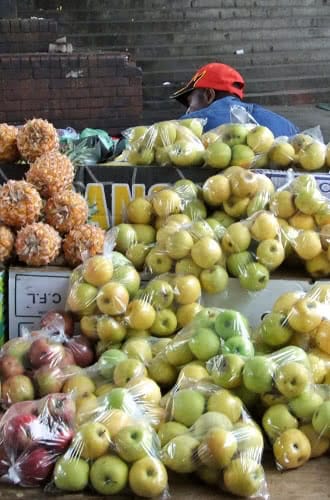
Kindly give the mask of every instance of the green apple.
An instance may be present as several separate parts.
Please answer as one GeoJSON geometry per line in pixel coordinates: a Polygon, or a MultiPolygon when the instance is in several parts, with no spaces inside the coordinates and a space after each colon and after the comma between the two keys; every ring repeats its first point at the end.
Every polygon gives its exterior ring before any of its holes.
{"type": "Polygon", "coordinates": [[[235,495],[248,497],[256,495],[265,481],[265,476],[263,468],[261,464],[254,460],[246,457],[243,461],[242,458],[235,458],[224,471],[223,478],[226,490],[235,495]]]}
{"type": "Polygon", "coordinates": [[[158,429],[158,436],[160,440],[161,446],[162,447],[164,446],[171,440],[175,437],[184,434],[188,432],[188,428],[182,424],[179,423],[174,421],[169,421],[171,422],[165,422],[161,424],[160,425],[158,429]]]}
{"type": "Polygon", "coordinates": [[[196,471],[196,473],[199,479],[205,483],[209,485],[217,485],[219,481],[219,470],[216,468],[210,467],[206,465],[201,465],[196,471]]]}
{"type": "Polygon", "coordinates": [[[217,220],[214,218],[210,217],[206,219],[206,223],[212,228],[214,236],[215,236],[218,241],[220,241],[226,232],[226,229],[224,225],[223,225],[217,220]]]}
{"type": "Polygon", "coordinates": [[[325,401],[317,408],[313,416],[312,420],[312,424],[315,431],[321,437],[330,438],[330,401],[325,401]]]}
{"type": "Polygon", "coordinates": [[[237,144],[239,145],[234,145],[232,148],[232,155],[230,165],[240,166],[247,169],[253,166],[253,165],[255,161],[255,155],[253,151],[249,146],[242,144],[237,144]]]}
{"type": "Polygon", "coordinates": [[[98,368],[102,377],[112,382],[113,377],[113,373],[116,365],[123,360],[127,359],[127,354],[122,351],[118,349],[109,349],[102,354],[97,362],[98,368]]]}
{"type": "Polygon", "coordinates": [[[199,138],[202,136],[203,132],[203,124],[201,120],[197,118],[192,118],[188,119],[183,119],[179,121],[179,124],[186,127],[192,131],[194,135],[198,137],[199,138]]]}
{"type": "Polygon", "coordinates": [[[264,356],[258,356],[246,360],[243,370],[243,382],[246,388],[256,393],[260,394],[271,391],[273,384],[274,366],[271,360],[264,356]]]}
{"type": "Polygon", "coordinates": [[[152,148],[146,148],[143,144],[137,141],[131,145],[127,155],[127,161],[132,165],[149,165],[153,163],[154,159],[154,152],[152,148]]]}
{"type": "Polygon", "coordinates": [[[136,338],[132,337],[125,342],[121,347],[122,352],[129,358],[137,359],[143,362],[143,363],[148,364],[151,362],[153,356],[151,347],[150,343],[147,338],[136,338]]]}
{"type": "Polygon", "coordinates": [[[155,279],[148,283],[145,289],[145,293],[148,298],[148,300],[153,306],[157,310],[167,308],[169,308],[173,302],[174,298],[174,293],[173,289],[171,285],[168,281],[161,279],[155,279]]]}
{"type": "Polygon", "coordinates": [[[219,312],[218,308],[214,308],[210,307],[212,308],[204,308],[199,312],[197,314],[194,319],[194,327],[199,328],[207,328],[214,329],[215,323],[215,321],[217,317],[219,312]]]}
{"type": "Polygon", "coordinates": [[[166,488],[168,483],[168,478],[166,468],[159,459],[152,456],[147,456],[136,461],[132,466],[129,472],[129,485],[133,493],[139,497],[150,498],[155,498],[162,494],[166,488]]]}
{"type": "Polygon", "coordinates": [[[269,407],[265,412],[262,418],[262,424],[263,428],[271,442],[274,442],[277,437],[284,431],[289,429],[298,428],[298,421],[290,412],[287,405],[283,404],[276,404],[269,407]]]}
{"type": "Polygon", "coordinates": [[[130,425],[123,428],[118,432],[114,438],[115,448],[120,457],[127,462],[134,462],[145,456],[155,454],[152,432],[140,424],[130,425]]]}
{"type": "Polygon", "coordinates": [[[107,455],[97,459],[91,466],[90,475],[90,480],[93,487],[97,492],[103,495],[115,495],[124,489],[127,483],[128,477],[128,467],[126,463],[118,457],[114,455],[107,455]]]}
{"type": "Polygon", "coordinates": [[[199,328],[193,336],[189,342],[190,349],[194,355],[197,359],[202,361],[206,361],[217,354],[220,348],[220,342],[218,336],[214,332],[214,331],[208,328],[199,328]]]}
{"type": "Polygon", "coordinates": [[[213,212],[210,215],[211,218],[216,220],[220,223],[226,228],[227,228],[236,221],[224,211],[222,210],[217,210],[213,212]]]}
{"type": "Polygon", "coordinates": [[[113,380],[116,385],[120,387],[124,386],[132,379],[137,377],[146,375],[146,369],[144,365],[140,360],[127,358],[123,360],[116,364],[113,373],[113,380]]]}
{"type": "Polygon", "coordinates": [[[204,148],[202,144],[196,141],[181,139],[177,141],[173,144],[168,147],[168,153],[171,161],[175,166],[182,167],[190,167],[199,166],[203,163],[204,155],[204,148]]]}
{"type": "Polygon", "coordinates": [[[89,284],[82,282],[83,283],[78,282],[74,283],[69,292],[67,303],[69,310],[80,315],[84,315],[85,316],[93,314],[96,307],[96,299],[98,292],[97,288],[89,284]]]}
{"type": "Polygon", "coordinates": [[[188,229],[190,234],[194,241],[195,242],[202,238],[206,236],[213,237],[214,237],[214,232],[210,225],[204,220],[194,220],[190,225],[188,229]]]}
{"type": "Polygon", "coordinates": [[[311,376],[310,372],[303,364],[295,362],[291,362],[282,365],[276,370],[275,379],[275,385],[279,392],[289,399],[295,398],[304,392],[311,380],[311,376]]]}
{"type": "Polygon", "coordinates": [[[205,204],[202,200],[196,199],[194,199],[187,203],[184,207],[182,211],[182,213],[188,216],[192,221],[206,219],[207,215],[207,209],[205,204]]]}
{"type": "Polygon", "coordinates": [[[114,388],[108,393],[104,397],[104,403],[109,410],[122,410],[128,414],[132,414],[136,413],[137,409],[137,405],[134,398],[130,392],[127,388],[114,388]]]}
{"type": "Polygon", "coordinates": [[[230,420],[233,423],[237,422],[240,418],[243,410],[243,406],[241,400],[236,396],[235,396],[225,389],[216,392],[211,395],[208,400],[207,407],[208,411],[220,412],[226,415],[230,420]]]}
{"type": "Polygon", "coordinates": [[[290,400],[289,404],[289,408],[292,413],[298,418],[303,421],[309,422],[312,421],[313,416],[316,410],[320,407],[323,402],[323,398],[318,394],[312,390],[307,390],[298,396],[290,400]]]}
{"type": "Polygon", "coordinates": [[[244,144],[248,133],[248,128],[244,124],[236,123],[230,123],[224,125],[221,131],[221,135],[222,141],[229,145],[231,147],[237,144],[244,144]]]}
{"type": "Polygon", "coordinates": [[[136,232],[134,228],[131,224],[121,223],[115,227],[116,237],[116,249],[120,252],[124,254],[129,248],[137,243],[137,237],[136,232]]]}
{"type": "Polygon", "coordinates": [[[227,167],[230,163],[232,154],[231,147],[219,138],[208,146],[205,152],[205,161],[206,165],[213,168],[222,169],[227,167]]]}
{"type": "Polygon", "coordinates": [[[96,330],[99,340],[106,342],[110,345],[116,344],[122,342],[126,336],[126,327],[123,321],[117,321],[114,317],[107,315],[97,316],[96,330]]]}
{"type": "Polygon", "coordinates": [[[198,186],[192,181],[188,179],[180,179],[174,183],[173,188],[179,195],[181,199],[187,200],[191,200],[196,198],[198,194],[198,186]]]}
{"type": "Polygon", "coordinates": [[[280,312],[271,312],[264,316],[258,330],[258,334],[259,333],[263,342],[270,346],[275,347],[280,347],[287,344],[292,336],[293,332],[287,321],[286,315],[280,312]]]}
{"type": "Polygon", "coordinates": [[[238,444],[238,451],[245,454],[249,456],[260,457],[262,456],[264,445],[263,435],[259,427],[252,421],[247,420],[246,422],[239,422],[234,424],[234,427],[232,432],[236,439],[238,444]]]}
{"type": "Polygon", "coordinates": [[[126,252],[126,256],[136,269],[142,271],[145,263],[145,261],[147,256],[150,250],[149,246],[143,243],[138,243],[129,248],[126,252]]]}
{"type": "Polygon", "coordinates": [[[277,350],[270,355],[270,357],[274,363],[275,363],[279,366],[294,361],[294,362],[303,364],[310,371],[310,365],[308,356],[306,352],[301,348],[297,346],[291,345],[277,350]]]}
{"type": "Polygon", "coordinates": [[[240,386],[242,381],[242,374],[244,365],[244,361],[241,356],[234,354],[225,354],[223,355],[214,357],[207,362],[207,369],[214,383],[218,385],[227,389],[235,388],[240,386]]]}
{"type": "Polygon", "coordinates": [[[165,309],[167,308],[156,311],[156,316],[153,324],[150,329],[150,333],[155,336],[160,337],[165,337],[173,335],[177,329],[177,319],[175,313],[170,309],[165,309]]]}
{"type": "Polygon", "coordinates": [[[269,272],[267,268],[263,265],[258,263],[253,262],[246,265],[243,275],[239,276],[240,285],[245,289],[256,292],[262,290],[267,286],[269,279],[269,272]]]}
{"type": "Polygon", "coordinates": [[[165,360],[161,359],[157,357],[150,362],[148,366],[148,373],[151,378],[158,384],[165,387],[172,386],[176,382],[178,373],[176,368],[165,360]]]}
{"type": "Polygon", "coordinates": [[[172,408],[174,420],[188,427],[189,427],[203,414],[205,407],[205,399],[203,395],[196,390],[192,389],[181,389],[176,392],[173,398],[172,408]],[[189,411],[186,409],[189,408],[189,411]]]}
{"type": "Polygon", "coordinates": [[[89,466],[87,462],[80,458],[67,457],[64,455],[59,458],[56,462],[53,475],[55,485],[58,489],[70,492],[76,492],[83,491],[87,487],[89,479],[89,466]]]}
{"type": "Polygon", "coordinates": [[[252,343],[248,338],[239,336],[234,336],[226,340],[222,346],[222,354],[237,354],[241,356],[248,357],[252,357],[254,354],[254,347],[252,343]]]}
{"type": "Polygon", "coordinates": [[[253,408],[256,404],[258,401],[258,395],[255,393],[245,388],[243,384],[240,386],[232,389],[232,393],[238,397],[248,409],[253,409],[253,408]]]}
{"type": "Polygon", "coordinates": [[[249,331],[248,322],[246,318],[240,313],[234,310],[227,309],[220,312],[217,316],[215,322],[215,331],[222,339],[226,341],[231,337],[238,336],[249,338],[249,331]]]}
{"type": "Polygon", "coordinates": [[[122,266],[115,269],[113,273],[112,280],[113,281],[123,284],[127,290],[131,298],[137,292],[140,286],[140,276],[139,274],[132,265],[125,265],[127,266],[122,266]]]}
{"type": "Polygon", "coordinates": [[[186,257],[182,259],[181,259],[175,263],[175,273],[178,274],[191,274],[197,277],[199,277],[201,273],[202,269],[193,261],[191,257],[186,257]]]}
{"type": "Polygon", "coordinates": [[[152,225],[148,224],[144,224],[140,223],[141,224],[132,224],[133,227],[136,233],[137,243],[141,243],[146,245],[150,245],[156,242],[156,231],[154,227],[152,225]]]}
{"type": "Polygon", "coordinates": [[[184,434],[175,437],[168,442],[162,450],[161,454],[161,458],[166,467],[178,473],[190,473],[196,470],[198,466],[198,462],[195,457],[197,449],[200,443],[196,438],[188,434],[184,434]]]}
{"type": "Polygon", "coordinates": [[[229,417],[223,413],[217,410],[209,410],[199,417],[191,427],[190,432],[192,436],[199,440],[203,439],[211,429],[216,428],[221,428],[225,430],[231,430],[233,426],[231,421],[229,417]]]}
{"type": "Polygon", "coordinates": [[[214,265],[207,269],[203,269],[200,274],[199,277],[203,291],[211,294],[215,294],[223,292],[227,288],[228,284],[228,275],[226,270],[222,266],[218,265],[214,265]]]}
{"type": "Polygon", "coordinates": [[[259,242],[256,252],[257,258],[260,263],[265,266],[268,270],[272,271],[279,267],[283,262],[285,258],[285,251],[282,243],[275,239],[267,239],[259,242]]]}
{"type": "Polygon", "coordinates": [[[230,274],[235,277],[238,277],[244,273],[245,269],[248,264],[253,262],[252,254],[248,251],[244,251],[240,252],[234,253],[228,256],[226,262],[227,268],[230,274]]]}
{"type": "Polygon", "coordinates": [[[251,199],[247,207],[247,216],[250,217],[257,212],[261,210],[265,210],[269,204],[270,196],[269,192],[265,192],[261,191],[261,192],[256,193],[251,199]]]}
{"type": "Polygon", "coordinates": [[[165,352],[166,360],[172,365],[176,367],[181,365],[185,365],[194,359],[194,356],[190,350],[188,342],[177,342],[173,341],[167,346],[165,352]]]}

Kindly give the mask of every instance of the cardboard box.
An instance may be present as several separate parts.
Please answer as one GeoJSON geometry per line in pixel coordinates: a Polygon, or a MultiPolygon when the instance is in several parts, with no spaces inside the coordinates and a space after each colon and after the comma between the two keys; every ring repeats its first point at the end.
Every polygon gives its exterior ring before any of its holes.
{"type": "Polygon", "coordinates": [[[271,277],[265,289],[254,293],[241,288],[238,278],[229,278],[228,288],[223,293],[211,295],[209,294],[203,294],[203,299],[202,304],[206,307],[217,307],[237,310],[247,317],[252,328],[256,328],[265,314],[270,312],[275,301],[283,293],[299,290],[307,293],[314,284],[311,280],[307,278],[285,277],[276,275],[271,277]]]}
{"type": "Polygon", "coordinates": [[[4,269],[0,269],[0,346],[4,344],[4,343],[7,339],[6,338],[6,272],[4,269]]]}
{"type": "MultiPolygon", "coordinates": [[[[92,221],[106,230],[112,225],[124,221],[126,205],[133,199],[140,196],[149,196],[155,191],[182,178],[186,178],[198,183],[203,183],[208,177],[222,172],[208,168],[184,168],[180,169],[171,167],[166,168],[157,166],[136,167],[124,165],[120,166],[99,166],[85,167],[84,172],[85,196],[89,204],[92,221]]],[[[291,175],[298,176],[306,172],[293,172],[274,170],[261,169],[255,171],[264,174],[271,179],[277,189],[287,183],[291,175]]],[[[318,173],[314,175],[323,194],[330,199],[330,175],[318,173]]]]}
{"type": "Polygon", "coordinates": [[[39,326],[41,316],[50,310],[64,310],[67,296],[71,269],[63,267],[49,266],[39,268],[23,267],[13,267],[9,268],[8,294],[9,338],[20,336],[22,331],[22,327],[32,328],[39,326]]]}

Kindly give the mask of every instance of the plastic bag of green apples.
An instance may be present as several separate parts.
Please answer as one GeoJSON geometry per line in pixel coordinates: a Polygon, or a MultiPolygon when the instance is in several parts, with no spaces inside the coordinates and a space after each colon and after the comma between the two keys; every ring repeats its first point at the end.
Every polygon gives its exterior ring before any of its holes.
{"type": "Polygon", "coordinates": [[[168,479],[166,469],[160,459],[160,443],[154,426],[159,424],[159,420],[152,412],[152,408],[130,393],[129,389],[114,389],[98,398],[96,407],[85,412],[68,449],[56,462],[51,482],[47,486],[45,490],[60,493],[68,492],[92,491],[104,496],[126,493],[148,498],[158,497],[163,498],[168,497],[168,479]]]}
{"type": "Polygon", "coordinates": [[[70,394],[52,394],[40,399],[15,403],[4,413],[0,421],[0,475],[1,481],[25,487],[34,487],[44,485],[50,478],[56,461],[69,447],[75,431],[75,403],[70,394]]]}
{"type": "Polygon", "coordinates": [[[178,379],[183,377],[198,378],[208,378],[209,374],[205,370],[206,363],[220,353],[229,355],[229,360],[231,354],[236,355],[241,366],[242,362],[240,356],[249,357],[254,356],[254,347],[250,337],[250,327],[247,319],[239,312],[232,310],[217,308],[204,308],[172,339],[163,346],[148,366],[148,370],[153,376],[154,380],[162,386],[168,386],[167,374],[171,375],[173,368],[179,370],[178,379]]]}
{"type": "Polygon", "coordinates": [[[305,350],[309,358],[314,384],[330,383],[330,322],[329,318],[330,290],[328,284],[320,282],[312,287],[308,292],[298,291],[287,292],[277,297],[270,312],[263,317],[253,336],[254,344],[260,349],[270,352],[286,345],[295,345],[305,350]]]}
{"type": "Polygon", "coordinates": [[[204,482],[237,496],[246,497],[268,498],[268,494],[265,474],[261,463],[264,443],[262,434],[259,428],[246,411],[241,400],[229,391],[205,380],[193,380],[186,378],[175,385],[171,391],[164,396],[164,405],[166,412],[166,422],[160,425],[158,433],[162,446],[161,459],[168,469],[180,474],[194,473],[204,482]]]}
{"type": "Polygon", "coordinates": [[[314,413],[319,409],[327,415],[328,407],[327,385],[316,386],[314,382],[313,373],[309,357],[304,350],[296,346],[288,346],[268,354],[257,353],[254,357],[242,358],[228,361],[228,355],[222,355],[214,357],[207,362],[207,368],[213,381],[223,387],[236,388],[235,393],[239,394],[248,407],[253,407],[259,416],[265,431],[271,442],[275,458],[279,468],[288,469],[300,467],[311,457],[311,445],[308,434],[304,436],[301,427],[312,423],[314,413]],[[253,399],[253,393],[258,399],[253,399]]]}
{"type": "Polygon", "coordinates": [[[205,149],[200,139],[202,135],[204,126],[206,119],[196,119],[173,120],[165,121],[156,123],[150,126],[141,126],[130,128],[124,131],[123,134],[127,141],[127,145],[120,158],[133,165],[149,165],[153,164],[161,166],[173,165],[178,167],[197,166],[201,166],[204,161],[204,153],[205,149]]]}
{"type": "Polygon", "coordinates": [[[324,145],[323,137],[319,126],[306,130],[291,137],[280,137],[275,140],[268,153],[269,164],[270,168],[286,169],[292,166],[309,171],[318,171],[329,167],[329,146],[324,145]]]}

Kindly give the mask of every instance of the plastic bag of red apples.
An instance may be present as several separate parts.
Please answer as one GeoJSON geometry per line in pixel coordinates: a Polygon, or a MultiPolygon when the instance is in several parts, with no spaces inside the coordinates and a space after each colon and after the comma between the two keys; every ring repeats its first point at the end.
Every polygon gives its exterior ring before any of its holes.
{"type": "Polygon", "coordinates": [[[73,323],[70,316],[66,313],[55,313],[51,312],[42,317],[40,330],[34,331],[24,330],[21,337],[14,338],[7,342],[0,351],[1,405],[7,409],[11,404],[20,402],[33,400],[46,394],[60,392],[67,374],[71,374],[80,367],[86,367],[94,362],[94,352],[87,338],[79,335],[73,337],[73,323]]]}
{"type": "Polygon", "coordinates": [[[2,417],[0,421],[0,476],[3,481],[27,487],[37,486],[45,483],[50,477],[57,458],[64,453],[70,444],[74,434],[75,404],[70,394],[51,394],[39,400],[20,402],[11,406],[2,417]]]}
{"type": "Polygon", "coordinates": [[[245,409],[241,400],[228,390],[222,388],[206,380],[196,380],[183,377],[163,399],[162,403],[166,410],[165,423],[161,424],[158,434],[162,443],[161,458],[168,469],[180,474],[194,473],[204,482],[237,496],[255,498],[269,498],[265,474],[261,461],[263,453],[264,445],[262,432],[245,409]]]}

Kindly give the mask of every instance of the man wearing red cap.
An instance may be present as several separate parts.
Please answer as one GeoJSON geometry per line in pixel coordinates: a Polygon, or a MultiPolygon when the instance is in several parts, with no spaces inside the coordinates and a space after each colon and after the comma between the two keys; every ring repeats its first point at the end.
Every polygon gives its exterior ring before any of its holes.
{"type": "Polygon", "coordinates": [[[204,127],[204,132],[212,129],[224,123],[230,123],[232,120],[232,114],[233,106],[239,106],[244,108],[253,118],[259,124],[267,127],[272,131],[275,136],[292,136],[300,130],[291,122],[282,116],[270,111],[259,105],[242,101],[244,93],[245,82],[241,74],[233,68],[225,64],[214,62],[206,65],[200,68],[185,86],[174,93],[169,97],[176,99],[186,106],[187,110],[183,118],[206,118],[207,121],[204,127]]]}

